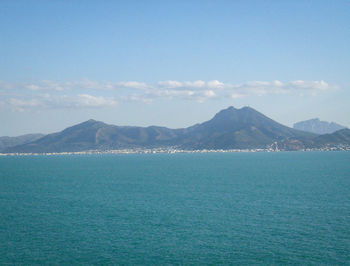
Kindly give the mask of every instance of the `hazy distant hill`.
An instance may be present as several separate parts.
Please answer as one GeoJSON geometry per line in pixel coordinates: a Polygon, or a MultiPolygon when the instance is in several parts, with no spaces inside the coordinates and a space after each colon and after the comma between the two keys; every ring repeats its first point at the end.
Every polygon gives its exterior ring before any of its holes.
{"type": "Polygon", "coordinates": [[[282,125],[249,107],[238,109],[230,107],[219,112],[209,121],[182,129],[172,129],[154,126],[148,127],[138,127],[109,125],[99,121],[91,120],[75,125],[57,133],[50,134],[28,143],[7,148],[3,152],[58,152],[119,149],[134,148],[165,148],[174,147],[184,149],[248,149],[273,147],[284,150],[299,150],[305,148],[321,147],[329,145],[350,145],[350,139],[348,130],[320,136],[316,134],[298,130],[282,125]]]}
{"type": "Polygon", "coordinates": [[[333,122],[321,121],[317,118],[313,119],[299,122],[294,124],[292,127],[296,129],[314,133],[319,134],[326,134],[333,133],[341,129],[346,128],[343,126],[333,122]]]}
{"type": "Polygon", "coordinates": [[[0,137],[0,151],[1,151],[7,148],[11,147],[28,143],[36,140],[44,136],[43,134],[25,134],[27,135],[23,135],[15,137],[7,137],[9,136],[0,137]]]}

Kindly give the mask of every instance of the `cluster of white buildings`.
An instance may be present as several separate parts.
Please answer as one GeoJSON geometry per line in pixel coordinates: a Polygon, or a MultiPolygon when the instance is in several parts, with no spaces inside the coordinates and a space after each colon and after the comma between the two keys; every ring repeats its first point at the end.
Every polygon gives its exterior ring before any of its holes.
{"type": "MultiPolygon", "coordinates": [[[[73,152],[59,152],[37,153],[0,153],[0,156],[14,156],[37,155],[77,155],[100,154],[157,154],[161,153],[165,154],[186,153],[222,153],[245,152],[273,152],[284,151],[274,147],[270,147],[265,149],[205,149],[189,150],[174,148],[165,148],[143,149],[137,149],[139,148],[131,149],[103,150],[104,151],[98,150],[81,151],[73,152]]],[[[303,149],[299,151],[302,151],[350,151],[350,146],[326,146],[328,147],[319,148],[303,149]]]]}

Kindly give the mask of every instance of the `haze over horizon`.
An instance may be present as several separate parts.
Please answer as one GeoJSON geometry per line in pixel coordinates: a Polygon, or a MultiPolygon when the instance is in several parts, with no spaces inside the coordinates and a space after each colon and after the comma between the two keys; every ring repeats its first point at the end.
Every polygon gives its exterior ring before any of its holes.
{"type": "Polygon", "coordinates": [[[350,49],[350,1],[180,1],[173,2],[155,1],[87,1],[83,3],[68,1],[1,1],[0,6],[0,122],[0,136],[14,136],[30,133],[51,133],[90,119],[102,121],[108,124],[146,126],[155,125],[173,128],[183,128],[211,118],[219,111],[230,106],[237,108],[249,106],[282,124],[292,127],[293,123],[317,117],[322,120],[336,122],[350,128],[350,49]]]}

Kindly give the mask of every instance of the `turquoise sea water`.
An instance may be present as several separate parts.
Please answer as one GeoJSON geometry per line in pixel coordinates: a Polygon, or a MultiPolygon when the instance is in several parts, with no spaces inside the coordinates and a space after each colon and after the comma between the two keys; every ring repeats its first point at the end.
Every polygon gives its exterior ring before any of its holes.
{"type": "Polygon", "coordinates": [[[315,264],[350,264],[350,152],[287,152],[281,153],[154,154],[150,155],[97,155],[0,157],[0,264],[32,265],[37,264],[102,264],[146,265],[155,264],[275,264],[315,264]]]}

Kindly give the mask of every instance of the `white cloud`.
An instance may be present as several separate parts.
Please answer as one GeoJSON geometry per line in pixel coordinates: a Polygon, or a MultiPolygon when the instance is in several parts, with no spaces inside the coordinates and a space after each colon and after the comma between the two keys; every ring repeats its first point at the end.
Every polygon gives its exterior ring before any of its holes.
{"type": "Polygon", "coordinates": [[[146,83],[133,81],[129,81],[127,82],[119,82],[115,84],[117,88],[118,87],[126,88],[137,89],[145,89],[149,87],[146,83]]]}
{"type": "Polygon", "coordinates": [[[174,99],[193,100],[201,102],[211,98],[215,98],[217,96],[215,92],[212,90],[198,90],[191,88],[193,89],[157,89],[149,90],[146,94],[142,95],[140,95],[142,99],[146,99],[151,100],[159,98],[174,99]]]}
{"type": "Polygon", "coordinates": [[[209,81],[207,84],[209,88],[214,89],[221,89],[225,88],[226,85],[224,83],[217,80],[212,80],[214,81],[209,81]]]}
{"type": "Polygon", "coordinates": [[[101,82],[90,80],[83,80],[81,81],[71,82],[67,84],[69,88],[73,89],[74,88],[86,89],[97,90],[117,90],[122,88],[135,89],[145,89],[149,87],[146,83],[133,81],[119,82],[101,82]]]}
{"type": "Polygon", "coordinates": [[[174,89],[178,88],[185,89],[220,89],[225,87],[226,85],[218,80],[214,80],[206,82],[201,80],[193,81],[186,81],[182,82],[173,80],[169,80],[167,81],[161,81],[157,83],[157,84],[159,88],[174,89]]]}
{"type": "Polygon", "coordinates": [[[298,80],[285,83],[275,80],[271,82],[265,81],[251,81],[244,83],[232,86],[232,89],[246,95],[256,95],[275,94],[279,94],[294,93],[299,94],[300,91],[310,92],[312,96],[315,95],[319,92],[324,91],[335,89],[338,87],[334,86],[331,86],[326,82],[322,80],[320,81],[308,81],[298,80]]]}
{"type": "Polygon", "coordinates": [[[273,83],[274,86],[278,87],[282,87],[285,85],[283,83],[278,80],[274,80],[273,83]]]}
{"type": "Polygon", "coordinates": [[[54,91],[77,90],[117,90],[122,88],[126,89],[147,90],[169,89],[198,90],[220,90],[224,89],[229,90],[254,90],[263,88],[270,92],[270,91],[275,92],[276,88],[286,90],[300,89],[307,90],[316,90],[323,91],[336,88],[323,80],[317,81],[311,81],[297,80],[284,83],[278,80],[271,81],[250,81],[239,84],[234,84],[224,83],[217,80],[213,80],[206,82],[201,80],[193,81],[178,81],[174,80],[160,81],[153,85],[142,82],[133,81],[113,82],[102,82],[85,79],[80,81],[56,82],[48,80],[43,80],[31,83],[15,83],[0,81],[0,89],[27,89],[33,91],[54,91]]]}
{"type": "Polygon", "coordinates": [[[170,80],[166,81],[162,81],[158,82],[158,86],[165,88],[178,88],[183,87],[183,83],[178,81],[170,80]]]}
{"type": "Polygon", "coordinates": [[[79,94],[76,99],[76,104],[81,107],[103,107],[114,106],[118,103],[113,99],[100,96],[94,96],[86,94],[79,94]]]}
{"type": "Polygon", "coordinates": [[[272,94],[284,94],[299,95],[300,97],[313,96],[323,92],[335,89],[338,87],[329,85],[326,81],[310,81],[298,80],[286,82],[282,82],[278,80],[268,81],[250,81],[239,84],[235,84],[225,83],[218,80],[204,81],[200,80],[192,81],[178,81],[174,80],[160,81],[152,85],[142,82],[133,81],[117,82],[102,82],[85,79],[80,81],[57,82],[46,80],[28,83],[15,83],[0,81],[1,107],[8,106],[16,110],[57,108],[94,108],[111,107],[116,106],[117,101],[139,101],[148,103],[158,99],[168,99],[191,100],[201,102],[213,99],[219,99],[230,98],[234,99],[251,96],[260,96],[272,94]]]}
{"type": "Polygon", "coordinates": [[[103,82],[86,79],[82,80],[78,81],[56,82],[48,80],[41,80],[36,82],[26,83],[15,83],[0,81],[0,89],[14,89],[21,90],[26,89],[30,91],[54,91],[81,90],[116,90],[124,88],[127,89],[133,89],[144,90],[151,87],[143,82],[132,81],[120,82],[109,82],[111,81],[103,82]]]}
{"type": "Polygon", "coordinates": [[[189,81],[185,81],[184,83],[184,87],[193,88],[202,88],[206,87],[207,84],[205,84],[207,83],[201,80],[196,80],[198,81],[192,81],[194,82],[189,81]]]}
{"type": "Polygon", "coordinates": [[[297,80],[289,83],[290,87],[297,89],[316,90],[324,91],[332,88],[328,83],[322,80],[320,81],[309,81],[297,80]]]}
{"type": "Polygon", "coordinates": [[[206,96],[208,98],[212,98],[216,96],[216,93],[212,90],[207,90],[205,91],[204,92],[204,96],[206,96]]]}
{"type": "Polygon", "coordinates": [[[42,104],[36,99],[28,99],[30,100],[23,99],[11,98],[8,100],[8,104],[15,110],[19,111],[23,111],[26,109],[30,109],[39,107],[42,104]]]}
{"type": "Polygon", "coordinates": [[[260,87],[271,86],[271,82],[265,81],[249,81],[245,83],[244,82],[243,86],[248,87],[260,87]]]}
{"type": "Polygon", "coordinates": [[[36,83],[25,84],[24,87],[30,90],[36,91],[39,90],[49,90],[62,91],[67,89],[69,88],[65,85],[67,84],[59,84],[59,83],[48,80],[42,80],[36,83]]]}
{"type": "Polygon", "coordinates": [[[8,105],[14,110],[21,111],[37,109],[55,109],[78,108],[95,108],[112,107],[117,105],[117,101],[113,98],[104,97],[100,96],[94,96],[87,94],[81,94],[74,96],[63,95],[59,96],[55,95],[42,94],[31,97],[26,97],[10,98],[5,101],[2,101],[3,105],[8,105]]]}

